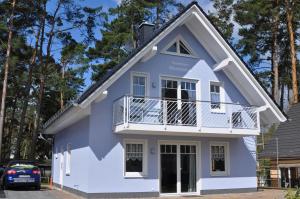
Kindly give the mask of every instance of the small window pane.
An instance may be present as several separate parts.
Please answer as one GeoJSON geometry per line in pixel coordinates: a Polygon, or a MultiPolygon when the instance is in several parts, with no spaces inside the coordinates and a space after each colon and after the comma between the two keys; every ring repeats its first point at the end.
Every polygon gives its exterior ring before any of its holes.
{"type": "Polygon", "coordinates": [[[183,54],[191,55],[191,53],[182,41],[179,41],[180,45],[180,53],[183,54]]]}
{"type": "Polygon", "coordinates": [[[194,91],[196,90],[196,84],[195,83],[191,83],[191,90],[195,90],[194,91]]]}
{"type": "Polygon", "coordinates": [[[172,145],[172,153],[176,153],[177,150],[176,145],[172,145]]]}
{"type": "Polygon", "coordinates": [[[172,81],[173,83],[173,88],[177,88],[177,81],[172,81]]]}
{"type": "Polygon", "coordinates": [[[181,82],[181,89],[186,89],[185,84],[185,82],[181,82]]]}
{"type": "Polygon", "coordinates": [[[166,80],[162,80],[161,82],[162,86],[162,88],[166,88],[166,83],[167,85],[166,80]]]}
{"type": "Polygon", "coordinates": [[[167,88],[173,88],[172,81],[168,80],[167,81],[167,88]]]}
{"type": "Polygon", "coordinates": [[[214,92],[214,85],[210,85],[210,92],[214,92]]]}
{"type": "Polygon", "coordinates": [[[185,153],[185,147],[186,146],[182,145],[180,147],[180,153],[185,153]]]}
{"type": "Polygon", "coordinates": [[[171,153],[171,145],[167,145],[166,148],[166,153],[171,153]]]}
{"type": "Polygon", "coordinates": [[[169,52],[171,52],[176,53],[177,51],[177,43],[176,42],[166,50],[169,52]]]}

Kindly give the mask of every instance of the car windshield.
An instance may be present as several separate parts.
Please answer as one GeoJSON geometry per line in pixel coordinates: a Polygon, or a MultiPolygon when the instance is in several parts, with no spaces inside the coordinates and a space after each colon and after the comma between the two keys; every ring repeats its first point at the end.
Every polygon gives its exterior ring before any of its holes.
{"type": "Polygon", "coordinates": [[[32,164],[28,163],[16,163],[11,165],[10,164],[10,168],[19,169],[32,169],[36,168],[36,166],[32,164]]]}

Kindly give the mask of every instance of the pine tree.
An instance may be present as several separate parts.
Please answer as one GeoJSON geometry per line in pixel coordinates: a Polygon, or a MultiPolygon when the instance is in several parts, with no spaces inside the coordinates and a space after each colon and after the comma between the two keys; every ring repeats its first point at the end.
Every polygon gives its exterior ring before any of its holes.
{"type": "Polygon", "coordinates": [[[232,42],[232,36],[233,32],[234,24],[232,23],[234,15],[233,10],[234,1],[232,0],[213,0],[213,6],[215,10],[215,12],[209,11],[209,17],[214,24],[222,33],[227,41],[232,42]]]}

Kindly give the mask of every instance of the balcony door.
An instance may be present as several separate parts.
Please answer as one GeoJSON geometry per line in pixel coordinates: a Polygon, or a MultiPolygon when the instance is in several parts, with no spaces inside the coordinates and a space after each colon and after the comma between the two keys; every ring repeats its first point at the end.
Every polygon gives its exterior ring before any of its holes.
{"type": "Polygon", "coordinates": [[[197,186],[196,188],[197,181],[197,151],[196,153],[197,148],[197,144],[171,144],[168,143],[164,144],[160,144],[160,189],[161,193],[169,193],[167,194],[176,193],[197,193],[197,186]]]}
{"type": "Polygon", "coordinates": [[[189,125],[193,126],[196,125],[196,82],[191,80],[183,79],[178,79],[162,78],[161,83],[161,93],[162,99],[166,100],[167,124],[174,125],[180,124],[181,125],[189,125]]]}

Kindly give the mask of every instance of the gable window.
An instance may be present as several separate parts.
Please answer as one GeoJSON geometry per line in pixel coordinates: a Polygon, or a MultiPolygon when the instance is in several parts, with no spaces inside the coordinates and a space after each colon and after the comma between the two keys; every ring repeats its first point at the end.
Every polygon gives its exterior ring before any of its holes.
{"type": "Polygon", "coordinates": [[[146,175],[146,170],[147,172],[146,165],[146,160],[147,162],[146,155],[147,155],[146,150],[147,149],[145,141],[133,140],[125,140],[124,146],[125,148],[125,177],[141,177],[146,175]]]}
{"type": "Polygon", "coordinates": [[[132,95],[135,97],[140,97],[144,98],[147,94],[147,76],[146,74],[138,73],[133,73],[132,76],[132,95]]]}
{"type": "Polygon", "coordinates": [[[228,143],[212,143],[210,146],[211,170],[211,174],[214,175],[228,175],[228,167],[229,163],[228,156],[228,143]]]}
{"type": "Polygon", "coordinates": [[[70,175],[71,167],[71,145],[69,144],[67,144],[67,148],[66,159],[66,168],[65,166],[66,170],[66,175],[70,175]]]}
{"type": "Polygon", "coordinates": [[[168,45],[167,46],[163,51],[165,52],[163,53],[169,54],[183,56],[195,57],[195,53],[193,52],[191,48],[188,44],[181,36],[177,36],[175,40],[174,40],[168,45]]]}
{"type": "Polygon", "coordinates": [[[224,100],[224,96],[222,84],[218,82],[210,82],[210,92],[211,110],[214,111],[224,112],[225,111],[224,109],[225,107],[223,103],[222,103],[224,100]]]}

